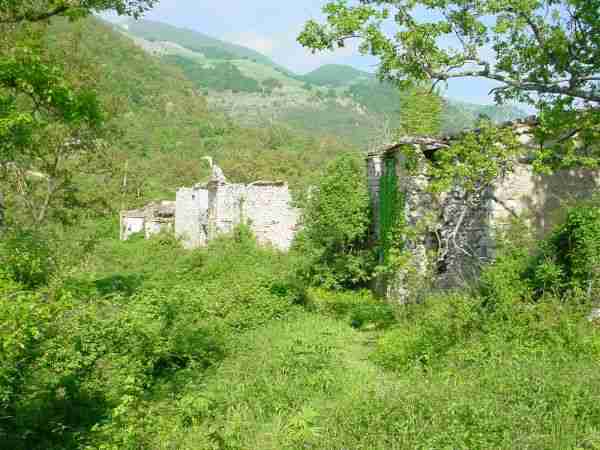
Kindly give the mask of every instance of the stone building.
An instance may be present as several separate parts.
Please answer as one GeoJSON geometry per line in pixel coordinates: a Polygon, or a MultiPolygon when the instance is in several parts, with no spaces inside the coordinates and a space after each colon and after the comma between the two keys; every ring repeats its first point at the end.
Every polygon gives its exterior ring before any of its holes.
{"type": "MultiPolygon", "coordinates": [[[[543,237],[560,217],[561,206],[567,202],[588,197],[600,188],[600,173],[588,170],[562,170],[549,175],[536,174],[526,153],[536,145],[531,132],[537,122],[530,118],[506,124],[512,127],[523,149],[523,156],[516,161],[513,168],[476,196],[467,199],[459,185],[442,194],[434,195],[428,189],[431,179],[427,169],[427,159],[452,145],[454,138],[406,138],[368,154],[367,158],[368,180],[372,211],[372,235],[375,246],[379,241],[381,228],[381,185],[388,171],[393,171],[403,200],[403,213],[407,225],[416,231],[405,245],[412,255],[413,265],[421,274],[430,276],[435,285],[442,287],[456,286],[474,276],[480,267],[494,256],[495,233],[509,225],[513,218],[520,218],[530,225],[539,237],[543,237]],[[418,160],[416,170],[407,170],[406,152],[402,152],[407,146],[415,148],[418,160]]],[[[383,296],[402,299],[406,292],[404,274],[377,280],[377,289],[383,296]]]]}
{"type": "Polygon", "coordinates": [[[175,202],[169,201],[162,201],[158,202],[153,202],[140,209],[122,211],[120,215],[120,236],[121,240],[127,240],[132,234],[139,233],[143,233],[146,239],[155,234],[165,231],[173,231],[175,219],[175,202]]]}
{"type": "MultiPolygon", "coordinates": [[[[212,172],[211,178],[207,183],[178,189],[174,203],[172,224],[175,233],[182,241],[186,248],[196,248],[204,245],[219,234],[230,233],[238,224],[248,224],[260,244],[270,244],[281,250],[288,250],[296,233],[299,217],[299,210],[294,207],[288,185],[282,182],[257,181],[250,184],[241,184],[229,183],[218,166],[213,165],[211,160],[212,172]]],[[[155,214],[148,214],[148,207],[140,210],[122,212],[122,231],[124,226],[126,231],[121,234],[122,239],[127,239],[132,232],[141,231],[146,225],[155,214]]]]}

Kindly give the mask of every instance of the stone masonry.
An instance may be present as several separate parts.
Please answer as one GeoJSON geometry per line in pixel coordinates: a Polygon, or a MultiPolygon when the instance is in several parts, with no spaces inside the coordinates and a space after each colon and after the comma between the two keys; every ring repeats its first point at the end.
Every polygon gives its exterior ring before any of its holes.
{"type": "MultiPolygon", "coordinates": [[[[407,250],[413,255],[413,264],[420,273],[430,275],[435,285],[442,287],[457,286],[474,276],[483,263],[491,260],[494,255],[494,236],[497,231],[505,228],[515,218],[520,218],[530,225],[538,236],[542,238],[560,218],[561,207],[566,202],[585,198],[598,191],[600,184],[600,173],[587,170],[562,170],[550,175],[536,174],[525,156],[516,163],[514,168],[481,194],[467,202],[458,186],[441,195],[435,196],[428,191],[429,180],[426,161],[434,152],[442,151],[451,145],[453,137],[440,139],[420,138],[406,138],[367,155],[368,180],[372,211],[372,239],[375,246],[379,238],[379,198],[380,180],[383,174],[385,160],[393,159],[399,188],[405,199],[405,217],[407,225],[418,231],[407,243],[407,250]],[[407,173],[403,149],[407,146],[416,147],[419,160],[417,170],[407,173]]],[[[381,295],[398,299],[405,294],[404,278],[401,273],[396,278],[377,281],[376,286],[381,295]]],[[[532,118],[510,123],[524,148],[534,145],[531,131],[536,122],[532,118]]]]}
{"type": "Polygon", "coordinates": [[[120,236],[121,240],[127,240],[133,233],[143,233],[146,239],[163,231],[173,231],[174,220],[175,216],[175,202],[169,201],[163,201],[159,202],[153,202],[140,209],[126,211],[122,211],[120,215],[120,236]]]}
{"type": "MultiPolygon", "coordinates": [[[[236,184],[228,182],[220,168],[210,162],[212,169],[211,179],[206,184],[198,184],[190,188],[184,187],[177,190],[173,211],[174,232],[182,241],[186,248],[191,249],[206,245],[209,241],[219,235],[231,232],[238,225],[247,223],[260,244],[269,244],[281,250],[288,250],[297,230],[299,218],[299,210],[292,206],[292,198],[287,184],[280,182],[259,181],[249,184],[236,184]]],[[[125,211],[121,214],[122,228],[121,238],[126,239],[133,233],[148,228],[160,230],[153,224],[152,204],[140,210],[125,211]]],[[[154,232],[145,233],[148,238],[154,232]]]]}

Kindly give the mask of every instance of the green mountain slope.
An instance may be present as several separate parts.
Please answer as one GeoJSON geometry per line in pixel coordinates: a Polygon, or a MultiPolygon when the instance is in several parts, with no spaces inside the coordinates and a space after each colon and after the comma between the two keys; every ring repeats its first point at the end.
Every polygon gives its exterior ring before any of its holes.
{"type": "Polygon", "coordinates": [[[310,83],[321,86],[340,86],[349,85],[361,81],[374,79],[374,75],[365,72],[346,65],[340,65],[330,64],[328,65],[324,65],[309,73],[300,77],[302,79],[310,83]]]}
{"type": "Polygon", "coordinates": [[[158,22],[143,20],[136,21],[132,20],[122,25],[127,31],[134,35],[150,41],[164,41],[171,42],[203,55],[208,59],[223,60],[245,59],[252,60],[262,64],[283,69],[263,54],[249,48],[216,39],[199,32],[192,30],[181,28],[158,22]]]}
{"type": "Polygon", "coordinates": [[[86,195],[97,197],[106,210],[138,205],[154,199],[174,198],[177,187],[195,184],[208,175],[208,167],[201,162],[201,156],[211,155],[231,180],[245,182],[260,179],[279,179],[287,181],[294,187],[306,186],[317,169],[338,152],[348,148],[334,139],[326,137],[315,138],[279,126],[259,127],[240,126],[222,114],[208,108],[210,97],[202,94],[196,83],[188,78],[181,67],[151,56],[133,43],[130,38],[114,31],[113,27],[98,20],[92,19],[74,22],[54,21],[49,44],[56,52],[75,54],[78,59],[86,61],[94,68],[97,88],[106,107],[114,118],[111,125],[118,131],[109,150],[110,159],[102,176],[81,180],[86,195]]]}
{"type": "MultiPolygon", "coordinates": [[[[243,125],[263,127],[275,123],[293,127],[316,136],[335,135],[358,147],[365,148],[385,139],[383,129],[398,128],[400,121],[400,105],[401,93],[392,85],[379,82],[372,74],[344,65],[325,65],[303,76],[295,75],[273,63],[270,59],[250,49],[220,41],[196,32],[154,22],[128,22],[125,32],[141,47],[167,64],[177,66],[196,87],[205,94],[210,108],[227,114],[243,125]]],[[[485,115],[498,123],[524,116],[524,112],[512,107],[481,106],[447,100],[443,118],[443,133],[454,133],[474,125],[478,117],[485,115]]]]}

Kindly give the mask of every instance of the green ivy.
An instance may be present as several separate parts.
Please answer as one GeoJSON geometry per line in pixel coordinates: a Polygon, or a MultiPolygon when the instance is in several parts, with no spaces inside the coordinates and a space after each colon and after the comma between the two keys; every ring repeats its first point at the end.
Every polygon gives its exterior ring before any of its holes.
{"type": "Polygon", "coordinates": [[[398,188],[398,178],[396,172],[396,162],[394,157],[389,157],[384,160],[384,170],[383,175],[380,179],[379,202],[380,238],[380,248],[379,255],[380,263],[386,263],[390,248],[396,248],[401,249],[404,244],[402,237],[405,223],[404,215],[405,205],[405,198],[398,188]]]}

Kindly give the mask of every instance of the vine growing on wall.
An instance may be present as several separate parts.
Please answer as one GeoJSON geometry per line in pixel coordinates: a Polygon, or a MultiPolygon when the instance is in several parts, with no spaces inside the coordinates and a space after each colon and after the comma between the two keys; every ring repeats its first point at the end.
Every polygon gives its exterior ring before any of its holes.
{"type": "Polygon", "coordinates": [[[380,238],[379,263],[384,265],[389,262],[390,250],[395,249],[402,250],[404,246],[404,238],[405,218],[404,214],[405,206],[405,199],[403,194],[399,191],[398,180],[395,167],[396,161],[392,156],[384,160],[384,167],[383,176],[379,179],[380,187],[379,202],[380,238]]]}

